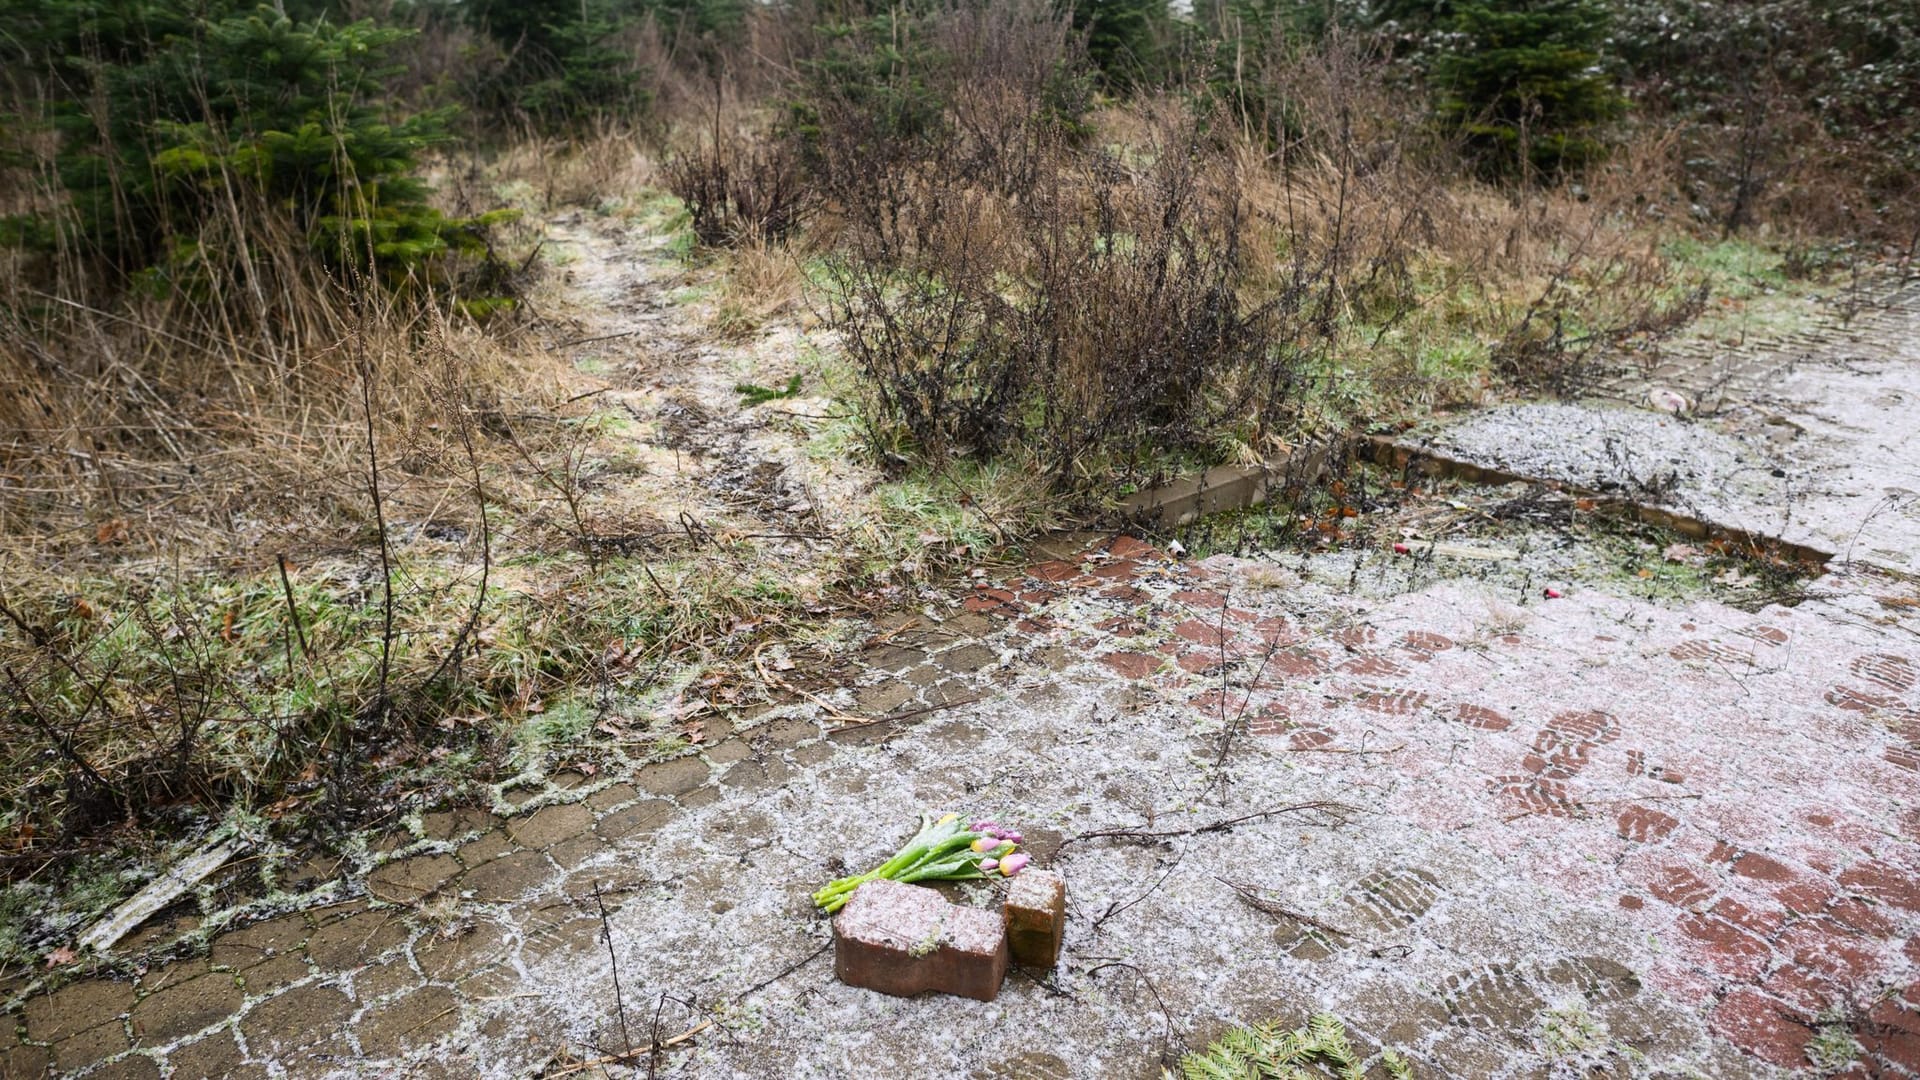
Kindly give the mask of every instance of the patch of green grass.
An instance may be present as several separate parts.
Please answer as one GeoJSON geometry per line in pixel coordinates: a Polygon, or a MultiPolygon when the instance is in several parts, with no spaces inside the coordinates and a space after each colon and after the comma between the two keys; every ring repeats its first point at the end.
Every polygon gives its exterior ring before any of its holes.
{"type": "Polygon", "coordinates": [[[541,760],[559,751],[578,747],[591,737],[595,714],[590,704],[574,697],[568,699],[546,704],[542,712],[526,715],[520,719],[511,734],[515,747],[515,759],[524,766],[541,760]]]}
{"type": "Polygon", "coordinates": [[[1540,1025],[1540,1040],[1544,1051],[1551,1060],[1560,1061],[1581,1056],[1604,1046],[1606,1042],[1605,1030],[1598,1020],[1583,1008],[1573,1006],[1548,1010],[1543,1016],[1540,1025]]]}
{"type": "Polygon", "coordinates": [[[1787,287],[1789,283],[1784,256],[1746,239],[1732,238],[1709,242],[1686,236],[1679,236],[1667,241],[1662,247],[1663,255],[1681,266],[1705,274],[1718,294],[1740,298],[1787,287]]]}
{"type": "Polygon", "coordinates": [[[1190,1053],[1181,1059],[1178,1072],[1164,1073],[1168,1080],[1321,1080],[1330,1076],[1339,1080],[1362,1080],[1369,1068],[1377,1065],[1387,1076],[1399,1080],[1411,1080],[1412,1066],[1390,1049],[1369,1059],[1350,1044],[1343,1023],[1335,1016],[1323,1013],[1313,1016],[1305,1026],[1293,1030],[1269,1023],[1237,1028],[1209,1046],[1204,1053],[1190,1053]]]}
{"type": "Polygon", "coordinates": [[[1854,1037],[1846,1015],[1840,1010],[1826,1010],[1818,1016],[1819,1025],[1814,1036],[1805,1047],[1805,1055],[1814,1068],[1823,1074],[1837,1073],[1851,1066],[1864,1050],[1854,1037]]]}

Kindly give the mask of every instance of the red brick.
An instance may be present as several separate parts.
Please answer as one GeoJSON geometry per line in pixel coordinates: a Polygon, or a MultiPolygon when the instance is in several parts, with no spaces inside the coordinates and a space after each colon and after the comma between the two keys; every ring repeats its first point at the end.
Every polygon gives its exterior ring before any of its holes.
{"type": "Polygon", "coordinates": [[[1837,685],[1830,688],[1824,696],[1827,703],[1844,710],[1867,713],[1894,708],[1900,704],[1899,699],[1857,689],[1843,685],[1837,685]]]}
{"type": "Polygon", "coordinates": [[[1779,940],[1783,951],[1790,950],[1794,964],[1804,969],[1823,973],[1856,985],[1863,983],[1866,977],[1880,969],[1880,961],[1874,953],[1861,947],[1862,941],[1856,936],[1840,932],[1830,923],[1823,920],[1802,923],[1788,929],[1779,940]]]}
{"type": "Polygon", "coordinates": [[[1661,876],[1647,887],[1647,891],[1677,907],[1697,907],[1712,898],[1716,890],[1696,873],[1685,867],[1661,867],[1661,876]]]}
{"type": "Polygon", "coordinates": [[[1841,897],[1830,904],[1825,913],[1827,917],[1845,926],[1866,934],[1876,936],[1891,936],[1894,932],[1894,927],[1874,906],[1854,897],[1841,897]]]}
{"type": "Polygon", "coordinates": [[[1618,833],[1622,838],[1636,842],[1656,842],[1663,839],[1679,826],[1679,820],[1661,812],[1644,806],[1630,805],[1618,816],[1618,833]]]}
{"type": "Polygon", "coordinates": [[[1358,649],[1371,644],[1375,641],[1377,634],[1373,627],[1362,625],[1351,625],[1344,627],[1333,633],[1332,637],[1338,643],[1350,649],[1358,649]]]}
{"type": "Polygon", "coordinates": [[[1331,744],[1334,740],[1334,735],[1331,730],[1319,725],[1304,725],[1294,729],[1291,735],[1290,744],[1293,749],[1300,750],[1316,749],[1331,744]]]}
{"type": "Polygon", "coordinates": [[[1295,648],[1275,652],[1266,662],[1266,671],[1283,676],[1308,677],[1325,673],[1327,669],[1324,657],[1308,650],[1295,648]]]}
{"type": "Polygon", "coordinates": [[[1785,916],[1777,912],[1761,911],[1752,908],[1728,896],[1716,902],[1710,910],[1712,914],[1764,938],[1769,938],[1780,932],[1786,921],[1785,916]]]}
{"type": "Polygon", "coordinates": [[[1489,783],[1489,791],[1496,796],[1510,799],[1518,803],[1524,812],[1554,816],[1573,817],[1579,812],[1579,807],[1570,797],[1563,782],[1535,775],[1494,777],[1489,783]]]}
{"type": "Polygon", "coordinates": [[[1806,1065],[1804,1050],[1812,1032],[1787,1010],[1783,1004],[1756,991],[1742,988],[1729,993],[1713,1011],[1710,1020],[1711,1028],[1745,1052],[1785,1069],[1806,1065]]]}
{"type": "Polygon", "coordinates": [[[1792,880],[1795,874],[1789,867],[1764,855],[1747,851],[1736,858],[1731,869],[1737,875],[1762,881],[1779,883],[1792,880]]]}
{"type": "Polygon", "coordinates": [[[1209,654],[1193,652],[1179,654],[1176,659],[1177,665],[1192,674],[1201,675],[1218,666],[1221,662],[1218,654],[1209,654]]]}
{"type": "Polygon", "coordinates": [[[1501,731],[1510,728],[1512,723],[1509,718],[1492,709],[1472,704],[1459,704],[1455,710],[1455,719],[1468,726],[1484,730],[1501,731]]]}
{"type": "MultiPolygon", "coordinates": [[[[1868,1017],[1873,1024],[1920,1036],[1920,1005],[1912,1000],[1904,1002],[1896,998],[1889,997],[1881,1000],[1869,1010],[1868,1017]]],[[[1914,989],[1908,991],[1909,998],[1915,997],[1914,989]]]]}
{"type": "Polygon", "coordinates": [[[1171,602],[1216,610],[1223,609],[1227,606],[1225,597],[1215,592],[1203,590],[1182,590],[1172,594],[1170,598],[1171,602]]]}
{"type": "Polygon", "coordinates": [[[1107,548],[1107,554],[1115,559],[1164,559],[1165,555],[1155,548],[1133,537],[1122,535],[1114,538],[1107,548]]]}
{"type": "Polygon", "coordinates": [[[1223,706],[1231,699],[1220,688],[1216,687],[1198,694],[1189,699],[1190,706],[1206,715],[1217,716],[1223,711],[1223,706]]]}
{"type": "Polygon", "coordinates": [[[1882,1066],[1885,1072],[1897,1075],[1896,1069],[1910,1075],[1920,1071],[1920,1012],[1895,1000],[1887,999],[1876,1004],[1868,1013],[1868,1023],[1858,1027],[1855,1033],[1870,1059],[1882,1066]]]}
{"type": "Polygon", "coordinates": [[[1224,638],[1219,627],[1198,620],[1190,619],[1183,621],[1174,627],[1174,633],[1179,636],[1195,643],[1212,647],[1218,647],[1224,644],[1224,638]]]}
{"type": "Polygon", "coordinates": [[[1058,584],[1069,580],[1079,575],[1079,570],[1077,566],[1058,560],[1050,560],[1030,566],[1027,571],[1028,576],[1040,581],[1058,584]]]}
{"type": "Polygon", "coordinates": [[[1366,678],[1393,678],[1407,674],[1406,668],[1384,657],[1375,655],[1364,655],[1351,658],[1336,669],[1342,672],[1366,678]]]}
{"type": "Polygon", "coordinates": [[[1774,898],[1788,910],[1799,915],[1814,915],[1824,911],[1834,895],[1833,890],[1824,883],[1810,880],[1801,880],[1774,891],[1774,898]]]}
{"type": "Polygon", "coordinates": [[[1270,737],[1284,734],[1291,728],[1291,722],[1285,710],[1279,707],[1269,705],[1253,718],[1249,725],[1249,732],[1256,736],[1270,737]]]}
{"type": "Polygon", "coordinates": [[[1838,877],[1841,885],[1864,894],[1878,901],[1910,911],[1920,911],[1920,877],[1876,860],[1868,860],[1851,866],[1838,877]]]}
{"type": "Polygon", "coordinates": [[[834,918],[835,972],[842,982],[896,996],[910,996],[930,989],[985,1001],[996,998],[1010,959],[1004,919],[1000,914],[951,904],[933,890],[879,878],[862,885],[834,918]]]}
{"type": "Polygon", "coordinates": [[[1267,616],[1257,620],[1254,625],[1262,640],[1269,644],[1278,644],[1291,640],[1293,636],[1291,626],[1283,616],[1267,616]]]}
{"type": "Polygon", "coordinates": [[[1850,996],[1848,988],[1828,975],[1792,964],[1785,964],[1771,974],[1762,985],[1762,989],[1777,998],[1793,1012],[1800,1015],[1812,1016],[1845,1003],[1850,996]]]}
{"type": "Polygon", "coordinates": [[[1131,580],[1137,575],[1138,565],[1131,561],[1122,560],[1104,565],[1094,569],[1091,574],[1096,578],[1103,579],[1109,581],[1122,581],[1131,580]]]}
{"type": "Polygon", "coordinates": [[[1421,692],[1405,689],[1391,689],[1364,693],[1355,700],[1355,704],[1361,709],[1386,715],[1409,715],[1424,707],[1427,702],[1427,695],[1421,692]]]}
{"type": "Polygon", "coordinates": [[[1856,658],[1850,665],[1850,671],[1859,676],[1897,693],[1902,693],[1913,688],[1920,677],[1913,662],[1905,657],[1889,654],[1874,654],[1856,658]]]}
{"type": "Polygon", "coordinates": [[[1677,923],[1679,931],[1704,947],[1696,951],[1705,966],[1722,975],[1739,979],[1753,979],[1766,969],[1771,952],[1765,941],[1725,920],[1711,915],[1688,914],[1677,923]]]}
{"type": "Polygon", "coordinates": [[[1150,675],[1162,665],[1161,658],[1134,652],[1115,652],[1102,655],[1099,660],[1126,678],[1141,679],[1150,675]]]}
{"type": "Polygon", "coordinates": [[[1057,963],[1064,933],[1066,888],[1064,880],[1057,874],[1047,871],[1029,869],[1018,875],[1011,884],[1003,908],[1009,947],[1013,961],[1030,967],[1051,968],[1057,963]]]}
{"type": "Polygon", "coordinates": [[[1430,660],[1434,655],[1452,648],[1454,644],[1452,640],[1440,634],[1427,631],[1413,631],[1404,635],[1399,642],[1399,647],[1421,660],[1430,660]]]}

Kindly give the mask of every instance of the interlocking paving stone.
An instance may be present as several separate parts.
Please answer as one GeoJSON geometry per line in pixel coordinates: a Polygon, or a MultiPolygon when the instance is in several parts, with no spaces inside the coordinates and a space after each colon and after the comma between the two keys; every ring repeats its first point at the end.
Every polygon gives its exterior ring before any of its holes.
{"type": "Polygon", "coordinates": [[[203,1078],[207,1080],[267,1080],[270,1074],[263,1064],[246,1062],[238,1044],[231,1033],[225,1031],[185,1045],[168,1053],[166,1059],[173,1076],[184,1078],[203,1078]]]}
{"type": "Polygon", "coordinates": [[[315,930],[307,944],[307,955],[319,969],[338,971],[369,963],[382,953],[404,942],[409,934],[406,924],[397,913],[388,911],[362,911],[332,920],[315,930]]]}
{"type": "Polygon", "coordinates": [[[594,816],[592,809],[582,804],[562,804],[544,807],[525,817],[508,821],[506,830],[509,839],[518,846],[529,848],[543,848],[576,836],[592,827],[594,816]]]}
{"type": "Polygon", "coordinates": [[[339,988],[326,985],[311,985],[288,990],[251,1008],[240,1019],[240,1029],[251,1051],[257,1055],[301,1059],[298,1052],[339,1037],[354,1010],[353,1003],[339,988]]]}
{"type": "Polygon", "coordinates": [[[131,1019],[137,1044],[147,1046],[165,1044],[208,1027],[229,1016],[242,1002],[244,995],[231,976],[215,973],[187,980],[146,995],[132,1008],[131,1019]]]}

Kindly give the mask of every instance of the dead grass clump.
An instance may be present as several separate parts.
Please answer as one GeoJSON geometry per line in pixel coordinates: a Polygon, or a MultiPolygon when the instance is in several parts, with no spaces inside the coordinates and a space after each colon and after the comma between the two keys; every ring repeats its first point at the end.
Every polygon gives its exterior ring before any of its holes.
{"type": "Polygon", "coordinates": [[[805,277],[798,254],[786,245],[760,242],[737,245],[728,253],[721,295],[714,317],[715,328],[730,340],[743,340],[777,317],[800,309],[805,293],[805,277]]]}
{"type": "Polygon", "coordinates": [[[477,185],[486,184],[512,194],[522,185],[526,200],[541,212],[564,206],[598,206],[609,200],[630,198],[658,181],[658,171],[647,133],[630,125],[600,117],[583,130],[563,138],[545,135],[529,130],[519,137],[507,141],[485,171],[476,159],[470,171],[458,175],[455,190],[464,201],[481,201],[477,193],[469,194],[477,185]]]}

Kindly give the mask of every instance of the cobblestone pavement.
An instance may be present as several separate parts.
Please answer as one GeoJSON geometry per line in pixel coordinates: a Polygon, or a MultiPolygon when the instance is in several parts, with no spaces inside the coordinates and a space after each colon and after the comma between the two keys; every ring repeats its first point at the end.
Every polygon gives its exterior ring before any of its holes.
{"type": "MultiPolygon", "coordinates": [[[[310,905],[175,948],[192,915],[157,922],[120,947],[117,972],[59,984],[13,983],[4,1077],[499,1077],[601,1073],[575,1064],[657,1041],[671,1044],[622,1074],[709,1076],[1144,1077],[1235,1023],[1335,1011],[1362,1044],[1398,1047],[1424,1076],[1773,1076],[1800,1069],[1869,1077],[1920,1075],[1920,579],[1920,520],[1884,513],[1868,558],[1836,558],[1796,606],[1744,611],[1709,601],[1659,605],[1601,585],[1521,593],[1380,556],[1367,566],[1336,556],[1180,561],[1124,536],[1081,546],[879,622],[857,664],[813,676],[814,698],[709,724],[707,745],[620,778],[563,777],[495,807],[417,815],[310,905]],[[1064,963],[1050,978],[1013,977],[997,1002],[888,998],[835,984],[807,894],[841,868],[890,854],[924,808],[987,815],[1024,827],[1038,863],[1060,869],[1071,885],[1064,963]]],[[[1912,435],[1838,422],[1816,436],[1874,458],[1873,438],[1910,454],[1912,435]]],[[[1844,373],[1855,389],[1904,386],[1920,356],[1844,373]]],[[[981,882],[952,892],[984,904],[997,886],[981,882]]]]}

